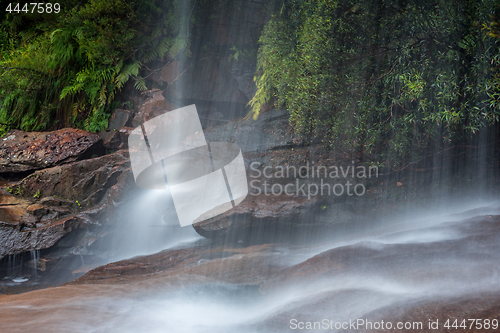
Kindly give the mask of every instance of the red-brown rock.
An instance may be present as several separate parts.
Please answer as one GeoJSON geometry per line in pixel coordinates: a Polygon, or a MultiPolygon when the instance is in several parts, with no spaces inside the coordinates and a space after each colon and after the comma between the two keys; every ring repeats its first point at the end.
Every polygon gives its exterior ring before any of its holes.
{"type": "Polygon", "coordinates": [[[25,132],[17,130],[12,130],[0,139],[0,173],[14,173],[42,169],[73,162],[83,158],[83,156],[86,152],[90,152],[94,149],[98,150],[98,144],[101,138],[96,134],[77,129],[67,128],[51,132],[25,132]]]}
{"type": "Polygon", "coordinates": [[[177,108],[167,101],[163,95],[163,90],[152,90],[144,93],[148,96],[146,100],[140,105],[139,110],[132,120],[132,126],[135,127],[139,126],[143,123],[160,115],[165,113],[165,112],[173,110],[177,108]]]}
{"type": "Polygon", "coordinates": [[[79,205],[86,207],[95,205],[99,203],[106,193],[116,182],[121,173],[130,166],[127,152],[123,150],[112,154],[106,155],[96,158],[76,162],[43,170],[38,171],[23,179],[19,185],[19,191],[24,196],[29,198],[34,196],[38,191],[42,197],[53,196],[57,196],[74,202],[78,201],[79,205]]]}

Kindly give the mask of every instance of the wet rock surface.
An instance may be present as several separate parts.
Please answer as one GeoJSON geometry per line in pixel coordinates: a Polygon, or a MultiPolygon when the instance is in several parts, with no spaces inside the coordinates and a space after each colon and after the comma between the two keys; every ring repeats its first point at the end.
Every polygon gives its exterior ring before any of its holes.
{"type": "Polygon", "coordinates": [[[241,149],[243,153],[263,153],[268,150],[284,148],[291,148],[298,143],[299,138],[294,135],[289,124],[289,112],[284,110],[274,110],[262,113],[256,120],[251,118],[240,120],[216,127],[210,128],[204,131],[205,136],[208,142],[228,141],[236,143],[241,149]]]}
{"type": "MultiPolygon", "coordinates": [[[[131,178],[130,166],[127,152],[123,150],[116,153],[96,158],[79,161],[37,171],[19,182],[14,183],[2,190],[0,208],[0,237],[3,241],[0,245],[0,257],[21,253],[27,251],[34,251],[49,248],[66,235],[75,230],[82,228],[86,230],[100,225],[100,221],[108,210],[113,211],[113,202],[118,202],[123,199],[125,193],[131,186],[131,178]]],[[[74,248],[78,247],[78,243],[74,243],[74,248]]]]}
{"type": "MultiPolygon", "coordinates": [[[[182,71],[174,81],[170,82],[163,95],[169,100],[182,103],[186,105],[192,104],[196,104],[200,110],[214,108],[225,117],[230,119],[239,118],[245,114],[245,107],[248,102],[248,98],[239,88],[238,82],[225,67],[220,59],[216,57],[209,57],[192,64],[182,71]]],[[[207,116],[205,115],[202,110],[202,116],[207,116]]]]}
{"type": "Polygon", "coordinates": [[[293,242],[307,234],[313,237],[319,234],[330,231],[340,224],[356,223],[362,219],[361,215],[357,213],[352,205],[342,202],[334,203],[323,197],[306,197],[282,195],[254,195],[250,194],[244,201],[234,208],[216,217],[194,224],[195,230],[204,237],[229,243],[243,242],[248,243],[262,243],[273,241],[293,242]],[[309,218],[314,215],[314,219],[309,218]]]}
{"type": "Polygon", "coordinates": [[[243,248],[212,247],[206,242],[202,242],[197,246],[190,248],[164,251],[148,256],[143,256],[109,264],[92,270],[80,278],[68,284],[70,285],[91,284],[111,284],[138,281],[142,281],[147,277],[166,280],[176,277],[183,277],[190,281],[216,281],[228,283],[257,285],[265,281],[275,273],[281,270],[282,266],[277,258],[270,255],[275,251],[278,246],[268,244],[243,248]]]}
{"type": "Polygon", "coordinates": [[[180,106],[171,102],[166,99],[163,94],[163,90],[157,89],[152,90],[142,93],[145,95],[145,99],[140,105],[137,112],[134,115],[131,121],[130,125],[135,128],[147,121],[165,113],[176,109],[180,106]]]}
{"type": "Polygon", "coordinates": [[[100,132],[99,135],[102,139],[104,147],[109,150],[113,150],[114,151],[128,148],[128,140],[129,130],[125,126],[129,121],[132,111],[128,110],[120,109],[116,109],[111,116],[108,122],[109,123],[108,128],[104,131],[100,132]]]}
{"type": "Polygon", "coordinates": [[[359,241],[352,244],[347,240],[344,245],[322,252],[303,262],[282,271],[261,285],[259,291],[265,294],[278,292],[287,293],[302,289],[317,295],[299,305],[292,304],[276,316],[256,326],[260,329],[273,329],[286,332],[291,319],[311,325],[326,318],[328,329],[341,332],[404,332],[396,327],[398,322],[417,325],[405,330],[423,332],[488,332],[484,327],[450,328],[443,327],[448,319],[451,326],[456,319],[460,325],[463,319],[476,318],[491,320],[497,319],[500,305],[498,279],[500,255],[498,251],[500,224],[500,216],[487,215],[459,222],[445,222],[432,227],[434,235],[441,234],[440,238],[432,240],[429,233],[420,234],[418,229],[410,233],[398,232],[373,240],[359,241]],[[361,326],[354,328],[348,324],[343,328],[330,325],[354,322],[358,319],[378,325],[374,326],[361,326]],[[439,327],[430,328],[428,323],[439,321],[439,327]],[[392,329],[387,329],[387,323],[393,325],[392,329]],[[380,325],[382,321],[386,323],[382,330],[380,325]],[[346,313],[345,308],[352,309],[346,313]]]}
{"type": "MultiPolygon", "coordinates": [[[[451,232],[446,239],[440,242],[427,241],[425,238],[410,244],[398,240],[398,233],[393,234],[394,240],[389,237],[378,243],[368,241],[339,247],[321,253],[287,270],[262,286],[262,291],[278,287],[283,288],[289,285],[339,276],[343,274],[360,274],[364,271],[369,271],[373,274],[385,274],[396,276],[403,281],[424,280],[432,276],[438,276],[443,280],[456,281],[462,277],[472,281],[475,275],[480,279],[485,273],[488,275],[495,274],[500,267],[488,267],[491,262],[500,262],[500,252],[496,252],[500,239],[500,216],[488,216],[474,219],[465,224],[449,222],[436,228],[436,232],[451,232]],[[474,262],[476,272],[453,272],[453,266],[461,260],[470,260],[474,262]],[[447,257],[448,263],[443,263],[443,257],[447,257]]],[[[419,239],[418,233],[414,238],[419,239]]]]}
{"type": "MultiPolygon", "coordinates": [[[[61,218],[54,218],[38,222],[35,216],[31,219],[27,219],[19,223],[0,222],[0,237],[4,240],[0,247],[0,256],[15,254],[30,251],[48,248],[52,246],[65,235],[78,228],[95,225],[99,223],[83,212],[68,215],[61,218]]],[[[51,212],[57,212],[53,208],[51,212]]],[[[47,210],[51,210],[50,206],[47,210]]],[[[68,211],[64,211],[66,214],[68,211]]]]}
{"type": "MultiPolygon", "coordinates": [[[[457,297],[446,297],[442,299],[429,301],[421,301],[411,305],[404,304],[400,308],[396,309],[392,307],[379,310],[367,315],[367,321],[378,322],[382,321],[394,323],[408,323],[415,331],[422,332],[492,332],[499,331],[491,324],[499,320],[498,318],[500,311],[500,293],[494,292],[487,292],[457,297]],[[471,319],[481,319],[476,322],[471,319]],[[485,328],[485,322],[488,328],[485,328]]],[[[392,329],[368,329],[367,332],[404,332],[409,330],[404,328],[400,329],[396,328],[392,329]]],[[[356,332],[353,330],[344,330],[347,332],[356,332]]]]}
{"type": "Polygon", "coordinates": [[[326,150],[323,144],[304,145],[301,140],[292,130],[289,124],[289,112],[282,110],[271,110],[260,114],[257,120],[245,119],[206,129],[204,133],[208,142],[232,142],[238,144],[242,152],[247,171],[249,194],[245,200],[234,208],[214,218],[195,224],[195,229],[200,235],[214,239],[223,239],[227,242],[247,241],[252,242],[264,242],[268,239],[291,240],[304,233],[313,233],[320,234],[337,224],[355,223],[368,214],[373,214],[369,207],[375,199],[369,193],[362,198],[351,192],[347,193],[345,184],[348,180],[351,187],[361,183],[366,190],[375,179],[354,179],[352,171],[356,166],[351,156],[326,150]],[[345,168],[345,175],[339,171],[337,178],[330,178],[331,166],[345,168]],[[334,185],[344,191],[338,195],[333,192],[334,185]],[[323,167],[318,175],[316,167],[323,167]]]}
{"type": "Polygon", "coordinates": [[[0,139],[0,173],[18,173],[42,169],[73,162],[83,158],[85,153],[90,156],[95,153],[102,154],[102,146],[99,146],[100,142],[100,137],[96,134],[77,129],[63,129],[51,132],[25,132],[17,130],[11,130],[0,139]]]}
{"type": "Polygon", "coordinates": [[[126,169],[130,167],[128,153],[125,149],[115,153],[99,157],[80,161],[35,172],[29,176],[25,178],[14,188],[16,192],[18,187],[24,197],[32,197],[39,192],[41,197],[56,196],[75,202],[78,201],[77,205],[84,207],[90,207],[98,204],[102,199],[106,193],[117,181],[118,176],[126,169]]]}
{"type": "MultiPolygon", "coordinates": [[[[184,310],[195,311],[190,302],[207,310],[212,306],[219,306],[219,301],[230,302],[221,292],[238,297],[242,301],[219,309],[231,322],[212,323],[205,317],[200,319],[197,329],[216,328],[220,332],[232,331],[285,332],[293,331],[290,319],[305,323],[321,322],[325,319],[341,323],[360,319],[373,322],[423,322],[423,328],[412,330],[425,332],[448,331],[443,326],[445,322],[470,318],[497,319],[500,307],[498,276],[500,216],[488,215],[470,218],[466,214],[458,218],[448,217],[441,222],[386,225],[386,229],[361,234],[353,230],[350,237],[342,237],[341,241],[303,246],[291,246],[272,244],[245,247],[215,246],[206,240],[193,245],[120,261],[93,269],[82,277],[64,286],[17,295],[0,296],[1,325],[11,332],[35,332],[35,322],[42,320],[55,332],[63,332],[65,328],[61,323],[71,326],[75,332],[107,327],[107,322],[112,319],[112,327],[126,330],[138,323],[144,325],[151,320],[159,327],[169,327],[171,318],[165,314],[157,318],[141,307],[167,306],[166,311],[173,311],[175,306],[182,306],[184,310]],[[214,292],[209,294],[209,303],[205,303],[206,294],[198,286],[205,286],[214,292]],[[427,329],[428,322],[438,320],[440,324],[439,329],[427,329]],[[68,315],[78,310],[78,318],[68,315]],[[246,314],[251,315],[252,320],[248,320],[246,314]],[[23,306],[22,314],[17,310],[23,306]]],[[[405,330],[352,329],[348,328],[329,331],[356,332],[361,330],[373,332],[401,332],[405,330]]],[[[458,328],[457,332],[490,332],[495,330],[458,328]]],[[[43,269],[43,264],[34,261],[29,265],[43,269]]],[[[485,213],[493,210],[482,208],[485,213]]]]}

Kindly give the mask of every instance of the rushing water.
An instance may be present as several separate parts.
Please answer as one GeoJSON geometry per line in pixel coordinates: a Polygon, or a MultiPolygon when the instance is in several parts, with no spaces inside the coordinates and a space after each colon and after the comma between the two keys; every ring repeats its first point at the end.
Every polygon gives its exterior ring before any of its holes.
{"type": "MultiPolygon", "coordinates": [[[[290,332],[292,322],[321,322],[325,319],[335,322],[343,322],[360,318],[390,319],[383,315],[398,315],[397,310],[417,303],[463,296],[500,293],[500,244],[498,222],[500,204],[496,202],[444,199],[432,210],[407,210],[406,215],[370,221],[367,217],[360,223],[312,243],[277,245],[263,257],[263,264],[267,261],[275,263],[278,269],[258,283],[231,283],[219,281],[208,275],[189,273],[167,276],[160,272],[133,279],[125,275],[108,282],[105,277],[95,283],[65,285],[16,295],[0,296],[0,332],[49,332],[53,333],[82,332],[109,332],[132,333],[138,332],[211,333],[290,332]]],[[[86,267],[81,273],[94,267],[86,257],[99,257],[98,264],[104,264],[138,256],[146,256],[165,250],[194,249],[204,240],[190,227],[180,228],[168,191],[138,191],[129,206],[117,207],[117,216],[96,243],[80,253],[75,253],[76,268],[86,267]]],[[[44,268],[39,252],[34,251],[23,259],[16,255],[8,257],[7,272],[8,283],[17,285],[38,278],[44,268]]],[[[485,149],[478,152],[473,166],[478,178],[484,181],[490,177],[486,170],[485,149]]],[[[231,19],[228,31],[235,35],[244,35],[238,19],[231,19]]],[[[433,183],[453,182],[452,177],[446,178],[435,169],[433,183]]],[[[193,42],[193,59],[204,44],[193,42]]],[[[239,260],[237,254],[220,260],[239,260]]],[[[185,2],[184,17],[192,9],[185,2]]],[[[434,164],[450,164],[443,157],[434,164]]],[[[206,260],[201,258],[196,265],[201,266],[206,260]]],[[[221,275],[229,275],[230,271],[222,271],[221,275]]],[[[482,138],[477,146],[487,140],[482,138]]],[[[242,115],[234,114],[231,119],[242,115]]],[[[148,263],[147,256],[142,261],[148,263]]]]}
{"type": "Polygon", "coordinates": [[[203,239],[191,228],[180,228],[170,194],[167,190],[148,190],[146,191],[139,191],[128,207],[117,207],[120,211],[120,217],[114,219],[114,225],[110,231],[110,241],[99,244],[99,251],[110,253],[105,261],[110,262],[132,257],[133,256],[150,254],[187,243],[191,243],[203,239]]]}
{"type": "MultiPolygon", "coordinates": [[[[295,279],[266,288],[217,282],[197,281],[189,276],[179,276],[169,279],[150,276],[138,282],[124,280],[120,283],[65,286],[0,298],[1,332],[242,332],[286,332],[291,330],[290,320],[311,321],[331,320],[338,322],[364,317],[387,307],[398,307],[418,301],[439,299],[464,295],[500,292],[500,244],[498,236],[489,234],[488,229],[496,223],[488,223],[500,213],[500,206],[495,203],[474,207],[450,208],[453,212],[427,212],[426,216],[409,218],[405,221],[389,221],[370,233],[355,231],[346,239],[298,247],[283,247],[269,254],[287,267],[303,263],[319,254],[318,258],[329,252],[342,266],[336,274],[316,275],[311,271],[313,278],[295,279]],[[346,250],[354,252],[347,260],[340,255],[346,250]]],[[[172,233],[171,244],[183,239],[172,233]]]]}

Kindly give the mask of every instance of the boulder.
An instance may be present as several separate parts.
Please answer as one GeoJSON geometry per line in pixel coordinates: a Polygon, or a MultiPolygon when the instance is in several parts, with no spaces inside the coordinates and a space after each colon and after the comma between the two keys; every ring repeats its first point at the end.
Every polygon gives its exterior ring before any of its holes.
{"type": "Polygon", "coordinates": [[[134,128],[126,126],[114,132],[106,148],[110,149],[111,151],[124,149],[128,149],[128,138],[134,128]]]}
{"type": "Polygon", "coordinates": [[[47,169],[37,171],[22,180],[15,190],[20,192],[25,197],[30,197],[37,196],[46,197],[57,196],[70,201],[76,202],[78,206],[85,207],[90,207],[99,204],[109,189],[116,184],[117,179],[124,170],[130,167],[127,151],[123,150],[112,154],[106,155],[96,158],[84,160],[47,169]]]}
{"type": "Polygon", "coordinates": [[[158,89],[154,89],[144,93],[147,97],[145,101],[140,104],[139,110],[132,119],[131,124],[134,128],[139,126],[143,123],[147,121],[168,111],[176,109],[177,107],[168,102],[163,95],[163,91],[158,89]]]}
{"type": "Polygon", "coordinates": [[[3,190],[0,194],[0,237],[2,241],[0,247],[0,257],[11,254],[15,254],[28,251],[50,248],[64,236],[76,229],[84,228],[88,229],[99,225],[106,213],[113,210],[115,202],[121,201],[133,183],[127,151],[122,150],[113,154],[75,162],[34,172],[9,189],[11,194],[3,190]]]}
{"type": "MultiPolygon", "coordinates": [[[[128,136],[123,135],[121,130],[124,128],[129,119],[131,114],[131,110],[116,109],[111,116],[109,120],[108,127],[105,131],[100,132],[99,135],[102,138],[104,147],[110,150],[114,150],[123,149],[127,147],[127,140],[128,136]]],[[[126,131],[122,132],[126,134],[126,131]]]]}
{"type": "Polygon", "coordinates": [[[61,238],[68,233],[78,228],[92,226],[98,224],[94,218],[97,214],[96,208],[86,210],[82,210],[75,202],[56,197],[48,197],[37,201],[33,198],[28,197],[24,198],[20,196],[21,192],[16,195],[10,194],[4,190],[0,190],[0,240],[0,258],[6,255],[18,254],[23,252],[43,249],[51,247],[61,238]]]}
{"type": "Polygon", "coordinates": [[[360,221],[369,201],[344,193],[334,196],[332,188],[338,184],[345,186],[347,179],[352,185],[360,181],[352,178],[352,174],[347,175],[346,179],[318,178],[309,171],[309,175],[303,171],[314,166],[339,166],[353,168],[352,160],[332,151],[327,151],[322,144],[302,145],[300,139],[292,130],[289,124],[289,112],[282,110],[273,110],[261,113],[257,119],[244,119],[216,127],[209,128],[204,131],[207,142],[235,142],[241,149],[247,171],[249,194],[243,202],[225,213],[194,225],[195,230],[201,235],[213,239],[223,239],[228,242],[239,241],[258,243],[277,239],[289,241],[306,233],[310,235],[323,233],[328,230],[337,228],[340,224],[355,223],[360,221]],[[282,175],[275,176],[279,170],[289,170],[282,175]],[[324,191],[319,190],[319,186],[324,186],[324,191]],[[283,193],[286,186],[287,193],[283,193]]]}
{"type": "Polygon", "coordinates": [[[99,135],[77,129],[67,128],[51,132],[25,132],[17,130],[11,130],[0,139],[0,173],[19,173],[48,168],[69,163],[89,157],[93,154],[102,154],[102,144],[99,135]]]}
{"type": "Polygon", "coordinates": [[[119,176],[118,175],[117,182],[110,189],[109,195],[109,199],[116,203],[122,202],[131,188],[135,188],[135,182],[131,167],[123,170],[119,176]]]}
{"type": "Polygon", "coordinates": [[[0,221],[0,238],[2,241],[0,244],[0,258],[6,255],[16,254],[28,251],[38,250],[48,248],[54,245],[62,237],[75,229],[83,227],[97,224],[97,222],[83,212],[63,217],[63,218],[44,221],[42,223],[38,223],[36,218],[32,218],[30,223],[26,221],[17,223],[0,221]]]}

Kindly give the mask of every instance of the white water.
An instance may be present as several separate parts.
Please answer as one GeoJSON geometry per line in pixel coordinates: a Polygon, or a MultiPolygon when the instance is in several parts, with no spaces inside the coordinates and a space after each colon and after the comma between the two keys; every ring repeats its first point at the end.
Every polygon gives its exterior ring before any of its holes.
{"type": "MultiPolygon", "coordinates": [[[[62,288],[77,288],[77,293],[69,297],[42,304],[36,302],[37,294],[32,294],[29,301],[18,300],[0,304],[0,313],[11,310],[22,311],[26,316],[25,322],[10,322],[6,319],[2,319],[0,332],[31,332],[37,326],[36,332],[177,332],[181,333],[224,332],[291,332],[289,321],[294,318],[300,321],[319,321],[326,319],[340,322],[363,317],[378,309],[408,302],[464,295],[474,293],[500,291],[499,245],[495,248],[479,248],[477,243],[471,243],[469,248],[457,253],[446,251],[428,252],[428,246],[456,240],[465,241],[470,232],[460,227],[469,224],[467,218],[498,213],[498,204],[462,206],[462,210],[453,206],[450,212],[432,212],[413,220],[409,218],[405,222],[390,221],[380,231],[355,235],[346,240],[299,248],[285,248],[272,254],[288,265],[300,263],[326,250],[347,248],[372,250],[376,254],[367,260],[361,257],[354,257],[345,269],[340,269],[338,273],[322,279],[298,281],[278,289],[267,289],[263,295],[255,289],[227,284],[179,284],[175,287],[153,285],[149,288],[139,288],[133,284],[126,285],[126,291],[115,286],[96,286],[89,290],[79,286],[62,288]]],[[[191,233],[182,231],[170,240],[171,247],[182,241],[192,241],[196,239],[191,233]]],[[[144,203],[155,201],[148,197],[144,197],[144,203]]]]}
{"type": "Polygon", "coordinates": [[[131,201],[130,206],[126,207],[118,207],[126,212],[122,219],[117,221],[112,233],[118,236],[113,241],[100,247],[102,251],[112,251],[112,255],[108,257],[108,262],[112,262],[141,255],[145,255],[180,246],[187,246],[203,238],[196,233],[192,227],[180,228],[175,212],[170,194],[168,190],[148,190],[140,193],[137,198],[131,201]]]}

